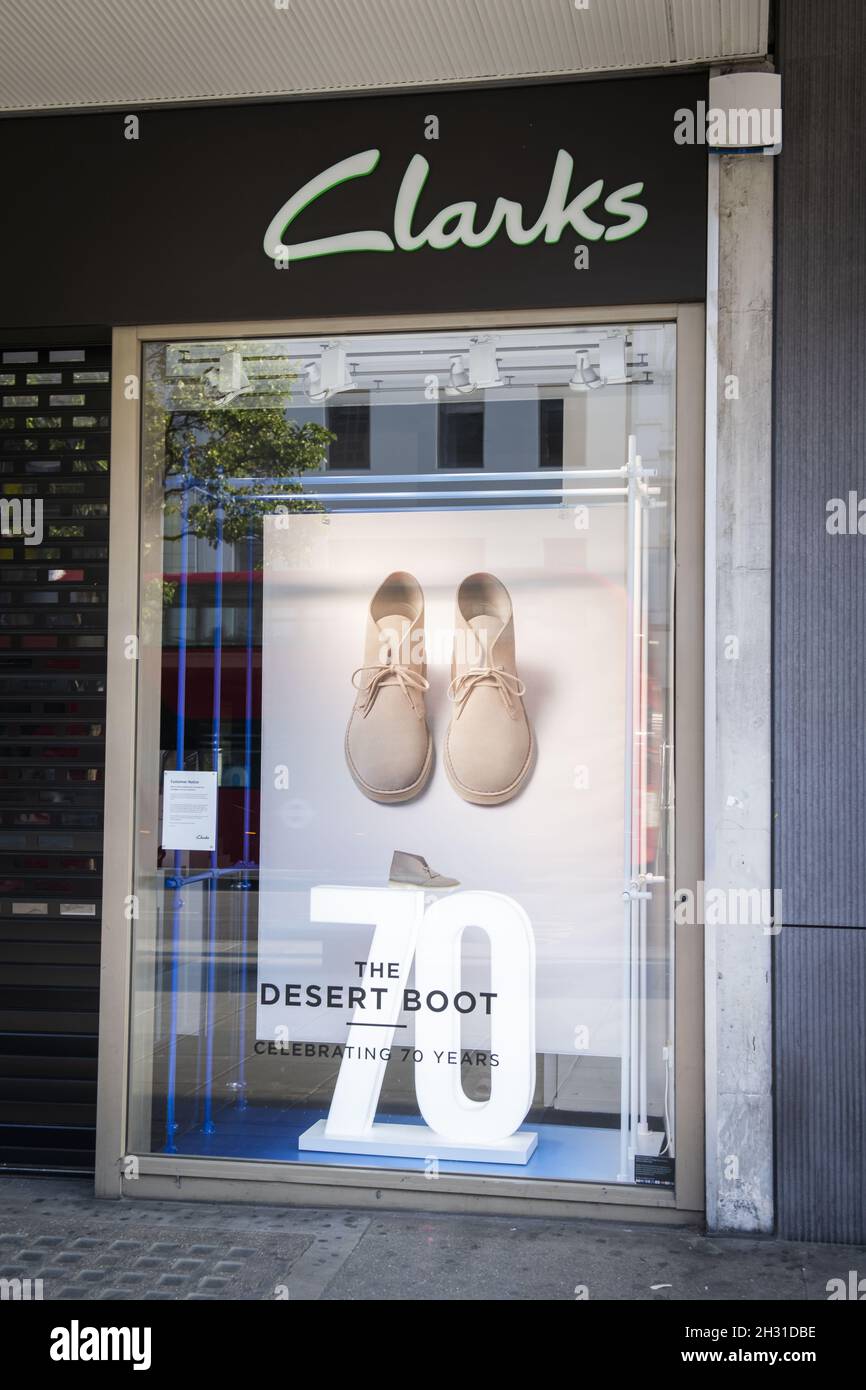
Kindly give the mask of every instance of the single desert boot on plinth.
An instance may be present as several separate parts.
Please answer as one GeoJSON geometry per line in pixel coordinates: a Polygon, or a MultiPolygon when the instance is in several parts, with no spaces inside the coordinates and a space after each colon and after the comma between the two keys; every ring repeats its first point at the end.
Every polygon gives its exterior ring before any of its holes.
{"type": "Polygon", "coordinates": [[[407,802],[424,788],[433,764],[433,745],[427,723],[424,695],[428,687],[424,646],[424,597],[416,578],[405,572],[394,572],[385,579],[374,595],[367,613],[364,664],[353,673],[352,681],[358,692],[345,737],[345,751],[350,772],[359,789],[372,800],[384,803],[407,802]]]}
{"type": "Polygon", "coordinates": [[[525,687],[517,673],[512,605],[507,588],[492,574],[478,573],[466,577],[457,592],[452,679],[448,692],[454,706],[445,744],[445,768],[451,784],[463,799],[482,806],[504,803],[517,794],[530,775],[534,756],[533,737],[523,702],[525,687]]]}
{"type": "Polygon", "coordinates": [[[422,856],[406,852],[394,851],[389,876],[389,886],[396,888],[421,888],[427,891],[440,891],[459,887],[459,880],[439,874],[431,868],[422,856]]]}

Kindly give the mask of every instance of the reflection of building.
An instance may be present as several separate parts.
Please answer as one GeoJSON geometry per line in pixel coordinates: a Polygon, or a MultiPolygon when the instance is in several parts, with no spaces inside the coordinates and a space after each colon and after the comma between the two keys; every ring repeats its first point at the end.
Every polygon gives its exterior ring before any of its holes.
{"type": "MultiPolygon", "coordinates": [[[[451,401],[439,403],[435,428],[436,466],[445,469],[474,468],[485,454],[485,426],[494,407],[494,402],[472,401],[451,401]]],[[[328,468],[335,471],[352,471],[371,468],[371,415],[375,399],[368,394],[363,401],[355,399],[349,404],[329,407],[325,410],[323,424],[337,435],[337,442],[329,449],[328,468]]],[[[539,398],[536,405],[518,412],[526,421],[537,417],[539,467],[562,467],[563,439],[563,401],[560,397],[539,398]]],[[[377,439],[378,471],[388,466],[383,456],[386,439],[377,439]]]]}
{"type": "MultiPolygon", "coordinates": [[[[250,572],[230,568],[246,558],[246,547],[227,543],[220,619],[222,630],[221,716],[218,741],[220,862],[234,863],[257,859],[261,676],[260,632],[255,631],[248,650],[249,617],[260,617],[260,602],[250,605],[250,572]],[[246,733],[247,664],[251,657],[253,707],[256,712],[251,733],[251,817],[245,845],[243,790],[247,784],[246,733]]],[[[212,651],[217,610],[214,605],[214,573],[206,568],[190,573],[186,619],[186,717],[188,726],[185,766],[205,770],[214,767],[212,712],[213,706],[213,664],[212,651]]],[[[160,740],[163,768],[173,766],[177,712],[179,614],[176,592],[174,605],[166,609],[162,663],[162,710],[160,740]]],[[[193,539],[193,566],[213,564],[212,549],[203,539],[193,539]]],[[[261,587],[261,568],[252,571],[251,584],[255,595],[261,587]]],[[[166,568],[165,583],[178,586],[180,574],[166,568]]],[[[178,550],[177,543],[169,543],[167,550],[178,550]]]]}
{"type": "MultiPolygon", "coordinates": [[[[285,969],[315,1001],[307,1019],[290,1004],[256,1017],[255,1043],[281,1028],[318,1048],[344,1041],[350,1017],[322,1013],[322,996],[344,998],[364,947],[316,927],[311,906],[323,883],[375,885],[397,837],[413,834],[468,885],[486,864],[480,883],[532,913],[541,1012],[534,1033],[528,1107],[542,1143],[520,1148],[527,1177],[629,1181],[651,1159],[658,1183],[673,1182],[673,1079],[666,1039],[673,1036],[669,917],[670,787],[661,784],[671,716],[670,586],[676,337],[673,325],[639,321],[630,327],[504,329],[483,339],[503,378],[481,388],[454,365],[473,358],[474,336],[435,333],[342,337],[339,357],[349,383],[363,372],[389,385],[366,402],[346,390],[369,447],[364,468],[325,468],[282,480],[255,461],[255,433],[284,409],[297,427],[341,424],[339,407],[295,407],[296,361],[318,385],[334,349],[288,338],[149,347],[145,389],[169,412],[230,359],[235,379],[245,381],[245,404],[196,418],[184,515],[194,533],[197,499],[210,497],[228,437],[248,438],[253,454],[245,473],[225,480],[223,527],[258,486],[268,495],[261,542],[221,545],[212,532],[164,542],[165,586],[173,597],[163,623],[162,769],[219,770],[218,850],[159,855],[166,876],[153,901],[156,970],[163,971],[207,914],[210,951],[230,966],[217,1015],[207,1002],[213,984],[192,973],[185,994],[199,1001],[196,1027],[243,1090],[246,1106],[237,1122],[255,1149],[257,1127],[275,1105],[261,1053],[251,1046],[248,951],[256,951],[261,989],[270,1000],[285,969]],[[502,840],[495,817],[477,825],[448,791],[441,767],[404,829],[399,806],[369,808],[347,775],[343,738],[370,595],[385,571],[417,568],[426,605],[425,646],[431,703],[442,703],[452,657],[454,592],[461,568],[483,560],[505,576],[532,688],[541,766],[519,798],[517,828],[502,840]],[[551,746],[570,750],[576,711],[592,778],[562,777],[551,746]],[[447,458],[453,410],[475,416],[457,454],[447,458]],[[591,362],[602,363],[614,344],[622,361],[615,379],[602,378],[591,362]],[[249,879],[246,859],[261,870],[240,899],[232,889],[249,879]],[[580,1016],[581,1056],[572,1056],[576,1016],[580,1016]],[[630,654],[630,623],[640,629],[639,651],[630,654]],[[286,775],[259,779],[258,766],[286,775]]],[[[137,1143],[196,1153],[200,1125],[221,1124],[219,1099],[199,1076],[188,1038],[171,1013],[153,1038],[136,1037],[134,1065],[155,1050],[150,1124],[137,1143]]],[[[339,1088],[293,1054],[282,1084],[287,1160],[331,1152],[339,1088]]],[[[384,1083],[378,1104],[418,1123],[412,1066],[402,1066],[384,1083]]],[[[493,940],[463,956],[461,978],[466,997],[493,969],[493,940]]],[[[496,1040],[463,1019],[462,1044],[470,1056],[499,1054],[496,1040]]],[[[470,1070],[461,1078],[479,1103],[496,1103],[492,1075],[470,1070]]],[[[376,1140],[341,1134],[337,1151],[369,1155],[376,1140]]],[[[411,1158],[397,1132],[385,1156],[411,1158]]],[[[156,845],[160,824],[150,818],[138,828],[156,845]]],[[[475,1145],[462,1155],[471,1164],[491,1160],[475,1145]]],[[[380,670],[398,700],[401,676],[380,670]]]]}

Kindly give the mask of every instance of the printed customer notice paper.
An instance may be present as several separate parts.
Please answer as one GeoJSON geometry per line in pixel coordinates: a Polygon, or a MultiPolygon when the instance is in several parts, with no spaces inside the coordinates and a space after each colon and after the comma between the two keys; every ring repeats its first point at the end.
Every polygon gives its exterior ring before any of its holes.
{"type": "Polygon", "coordinates": [[[163,786],[163,808],[162,845],[164,849],[193,850],[214,850],[216,846],[216,809],[217,799],[216,772],[165,771],[163,786]]]}

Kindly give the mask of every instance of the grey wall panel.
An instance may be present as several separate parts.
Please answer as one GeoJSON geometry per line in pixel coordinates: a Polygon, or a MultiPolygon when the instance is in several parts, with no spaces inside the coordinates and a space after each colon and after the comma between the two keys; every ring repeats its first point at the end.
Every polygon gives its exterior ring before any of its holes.
{"type": "Polygon", "coordinates": [[[864,1077],[866,1066],[866,1021],[863,1014],[866,995],[866,931],[786,927],[776,940],[775,975],[777,1142],[777,1219],[779,1234],[790,1239],[861,1243],[866,1241],[866,1111],[864,1077]]]}
{"type": "Polygon", "coordinates": [[[774,1006],[778,1228],[789,1238],[860,1242],[866,1240],[866,942],[863,847],[866,828],[866,535],[829,535],[826,526],[828,500],[866,497],[866,82],[866,5],[845,0],[780,0],[776,7],[777,63],[783,75],[784,150],[777,162],[774,436],[775,511],[774,530],[775,884],[782,889],[785,927],[776,942],[774,1006]]]}
{"type": "Polygon", "coordinates": [[[782,888],[786,923],[866,928],[863,849],[866,826],[866,535],[828,535],[825,524],[827,499],[866,495],[866,6],[844,0],[779,0],[777,61],[783,76],[784,148],[777,165],[775,425],[775,671],[776,885],[782,888]]]}

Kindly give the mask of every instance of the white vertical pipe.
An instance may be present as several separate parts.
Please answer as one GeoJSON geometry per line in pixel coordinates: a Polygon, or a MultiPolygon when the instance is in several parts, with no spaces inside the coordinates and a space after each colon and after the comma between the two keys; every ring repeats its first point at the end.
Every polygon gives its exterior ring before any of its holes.
{"type": "Polygon", "coordinates": [[[628,435],[628,490],[626,556],[626,688],[624,771],[623,887],[624,907],[622,997],[620,1137],[620,1179],[627,1182],[632,1177],[629,1161],[631,1091],[632,993],[632,923],[633,903],[629,892],[631,880],[632,856],[634,695],[634,558],[636,481],[634,474],[636,463],[636,436],[628,435]]]}
{"type": "MultiPolygon", "coordinates": [[[[639,873],[640,833],[640,804],[639,787],[636,783],[640,770],[639,753],[636,779],[635,757],[639,744],[641,653],[640,614],[642,518],[640,487],[637,477],[632,476],[629,503],[633,518],[633,542],[630,583],[631,707],[631,739],[632,757],[630,781],[631,785],[630,843],[631,847],[630,881],[635,884],[639,873]]],[[[640,1014],[641,992],[640,967],[640,942],[641,902],[632,899],[630,958],[631,971],[630,1074],[630,1146],[636,1152],[639,1106],[640,1054],[640,1014]]],[[[640,456],[635,454],[632,471],[634,475],[640,464],[640,456]]]]}
{"type": "MultiPolygon", "coordinates": [[[[640,776],[639,816],[640,834],[638,870],[642,876],[648,872],[647,851],[647,802],[649,723],[648,692],[648,596],[649,564],[648,545],[643,533],[647,518],[641,509],[641,546],[639,555],[641,568],[640,619],[640,776]]],[[[640,1087],[638,1121],[639,1134],[648,1132],[648,992],[647,969],[647,931],[648,901],[642,897],[639,903],[640,1011],[640,1087]]],[[[642,510],[645,504],[642,499],[639,504],[642,510]]]]}

